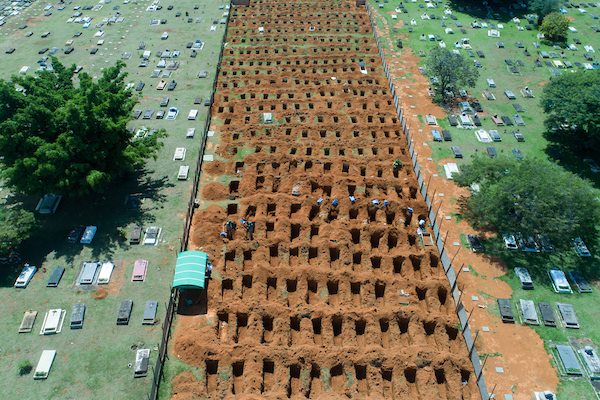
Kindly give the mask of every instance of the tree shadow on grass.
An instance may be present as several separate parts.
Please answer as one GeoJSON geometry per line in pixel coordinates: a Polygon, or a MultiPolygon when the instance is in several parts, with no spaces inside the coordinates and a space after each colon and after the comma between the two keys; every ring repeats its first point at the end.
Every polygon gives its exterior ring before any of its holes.
{"type": "Polygon", "coordinates": [[[484,256],[489,262],[501,262],[505,267],[505,271],[507,275],[513,272],[515,267],[524,267],[528,269],[532,278],[536,285],[552,288],[551,282],[548,276],[548,270],[553,267],[557,267],[565,272],[572,271],[577,271],[592,281],[600,279],[600,270],[598,260],[594,257],[584,258],[577,256],[573,248],[567,248],[552,252],[529,253],[519,250],[510,250],[505,248],[502,238],[493,238],[485,241],[486,252],[484,256]]]}
{"type": "Polygon", "coordinates": [[[509,7],[510,2],[491,1],[486,5],[484,2],[476,0],[450,0],[450,7],[451,9],[468,15],[478,20],[496,20],[502,22],[506,22],[517,16],[524,14],[526,10],[520,7],[515,9],[509,7]]]}
{"type": "MultiPolygon", "coordinates": [[[[116,250],[128,246],[127,227],[133,224],[147,226],[155,221],[153,209],[165,201],[164,189],[174,186],[166,177],[153,179],[144,171],[139,171],[136,175],[125,181],[117,182],[106,193],[79,198],[64,197],[56,213],[48,216],[40,216],[39,226],[29,239],[23,242],[19,249],[22,261],[18,265],[6,266],[0,278],[0,286],[12,286],[24,263],[40,266],[50,253],[54,253],[56,258],[64,256],[68,264],[73,263],[86,245],[92,249],[92,258],[101,260],[111,259],[116,250]],[[91,244],[69,243],[66,238],[71,229],[80,225],[84,226],[91,225],[97,226],[97,232],[91,244]]],[[[24,200],[24,204],[30,209],[34,209],[37,199],[29,198],[24,200]]]]}
{"type": "MultiPolygon", "coordinates": [[[[593,173],[588,165],[584,163],[584,159],[589,158],[594,159],[595,154],[593,152],[587,153],[583,151],[577,151],[565,144],[554,142],[556,143],[551,143],[546,147],[545,151],[549,158],[567,170],[581,177],[589,180],[593,183],[594,187],[600,189],[600,173],[593,173]]],[[[593,160],[599,164],[600,160],[593,160]]]]}

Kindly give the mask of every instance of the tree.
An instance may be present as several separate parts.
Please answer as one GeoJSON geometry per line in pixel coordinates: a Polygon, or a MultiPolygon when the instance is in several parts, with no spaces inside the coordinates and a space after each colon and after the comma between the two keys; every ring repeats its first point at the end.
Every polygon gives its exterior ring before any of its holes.
{"type": "Polygon", "coordinates": [[[544,17],[541,25],[539,29],[544,35],[548,39],[552,41],[558,42],[562,42],[566,41],[569,24],[567,17],[559,13],[553,12],[544,17]]]}
{"type": "Polygon", "coordinates": [[[565,74],[553,79],[545,86],[541,101],[546,117],[545,123],[547,130],[546,136],[549,140],[561,143],[577,150],[600,151],[600,91],[600,71],[593,70],[565,74]]]}
{"type": "Polygon", "coordinates": [[[7,255],[24,240],[28,238],[37,224],[34,214],[30,211],[23,209],[21,205],[19,204],[8,207],[4,207],[0,212],[0,255],[7,255]]]}
{"type": "Polygon", "coordinates": [[[473,87],[479,75],[477,68],[466,58],[447,49],[439,48],[433,48],[430,52],[426,61],[426,73],[432,81],[437,100],[445,102],[449,97],[449,92],[455,90],[458,85],[468,85],[473,87]]]}
{"type": "Polygon", "coordinates": [[[572,238],[578,236],[595,240],[597,236],[597,228],[600,218],[596,199],[597,195],[590,183],[548,161],[533,159],[526,159],[520,162],[504,157],[492,159],[480,156],[462,167],[462,172],[454,178],[460,186],[470,186],[475,183],[479,184],[479,190],[473,190],[469,198],[463,199],[462,210],[466,218],[477,228],[490,229],[499,232],[520,233],[526,236],[538,234],[546,234],[556,249],[565,249],[570,248],[572,238]]]}
{"type": "Polygon", "coordinates": [[[532,0],[529,4],[529,9],[533,12],[538,15],[538,26],[543,22],[544,17],[553,12],[557,12],[559,9],[561,4],[560,0],[532,0]]]}
{"type": "Polygon", "coordinates": [[[39,72],[34,76],[13,76],[9,82],[0,79],[0,152],[3,169],[0,177],[17,192],[37,195],[50,192],[73,195],[81,195],[104,191],[115,179],[123,177],[142,165],[147,158],[155,156],[161,145],[159,139],[164,133],[155,134],[135,141],[126,126],[131,117],[132,110],[137,101],[131,90],[126,90],[124,82],[126,75],[123,62],[104,69],[101,76],[95,81],[85,72],[78,73],[78,86],[74,80],[75,64],[68,68],[62,65],[56,58],[52,58],[52,71],[47,70],[39,72]]]}

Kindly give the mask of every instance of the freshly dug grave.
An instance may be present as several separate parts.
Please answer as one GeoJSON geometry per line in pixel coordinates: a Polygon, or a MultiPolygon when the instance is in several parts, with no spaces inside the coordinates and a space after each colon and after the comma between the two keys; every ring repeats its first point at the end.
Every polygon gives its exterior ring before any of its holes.
{"type": "Polygon", "coordinates": [[[204,163],[199,199],[201,205],[194,216],[189,248],[207,251],[215,266],[207,291],[207,314],[178,316],[173,343],[174,355],[200,372],[179,374],[173,381],[173,399],[210,398],[333,398],[359,397],[410,399],[478,399],[479,394],[441,263],[434,246],[424,246],[416,232],[418,216],[428,214],[407,154],[407,145],[398,120],[365,9],[347,1],[305,1],[288,4],[267,0],[251,3],[249,7],[233,7],[213,107],[211,130],[219,133],[211,148],[219,161],[204,163]],[[218,236],[228,219],[238,224],[230,239],[218,236]],[[254,223],[254,234],[249,235],[241,219],[254,223]],[[393,162],[400,159],[402,166],[394,171],[393,162]]]}

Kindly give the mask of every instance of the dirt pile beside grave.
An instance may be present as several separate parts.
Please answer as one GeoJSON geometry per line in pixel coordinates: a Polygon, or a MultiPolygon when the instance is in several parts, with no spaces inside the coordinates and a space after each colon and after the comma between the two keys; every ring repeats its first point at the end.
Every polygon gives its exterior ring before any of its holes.
{"type": "Polygon", "coordinates": [[[227,198],[229,194],[227,187],[217,183],[210,183],[203,186],[201,190],[202,190],[202,198],[209,200],[223,200],[227,198]]]}
{"type": "Polygon", "coordinates": [[[103,299],[107,297],[109,293],[108,292],[106,289],[101,288],[96,290],[92,293],[92,297],[97,300],[99,300],[103,299]]]}

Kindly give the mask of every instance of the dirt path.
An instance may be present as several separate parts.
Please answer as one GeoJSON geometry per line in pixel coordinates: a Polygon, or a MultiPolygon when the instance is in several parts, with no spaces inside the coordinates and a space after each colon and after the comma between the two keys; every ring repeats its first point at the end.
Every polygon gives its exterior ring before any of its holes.
{"type": "MultiPolygon", "coordinates": [[[[498,315],[487,310],[496,307],[495,298],[510,298],[512,293],[510,286],[496,278],[505,274],[505,266],[498,262],[493,262],[464,248],[457,253],[454,265],[471,265],[476,272],[463,272],[459,279],[459,286],[463,291],[463,302],[468,312],[472,309],[471,326],[474,333],[480,331],[476,346],[480,355],[490,355],[483,370],[489,392],[494,388],[498,398],[503,398],[503,394],[512,394],[515,400],[529,400],[533,391],[546,390],[556,391],[558,380],[556,371],[550,362],[550,357],[544,348],[544,343],[534,330],[528,327],[519,325],[503,324],[498,315]],[[502,368],[504,372],[497,372],[497,368],[502,368]],[[483,331],[484,327],[489,328],[488,332],[483,331]]],[[[430,193],[436,192],[435,209],[441,205],[439,214],[442,221],[442,232],[448,231],[446,245],[449,253],[454,255],[458,248],[452,244],[460,242],[461,233],[473,232],[467,223],[451,221],[445,219],[458,211],[454,200],[468,193],[438,173],[438,166],[454,160],[441,160],[437,163],[431,159],[431,149],[426,143],[429,139],[429,130],[424,123],[419,122],[418,115],[434,114],[437,118],[444,118],[447,112],[433,103],[427,93],[429,83],[426,77],[418,69],[419,58],[405,45],[405,49],[392,52],[386,50],[386,61],[389,66],[397,92],[403,103],[403,109],[411,133],[426,182],[430,181],[430,193]]],[[[390,37],[387,24],[379,36],[383,38],[390,37]]]]}

